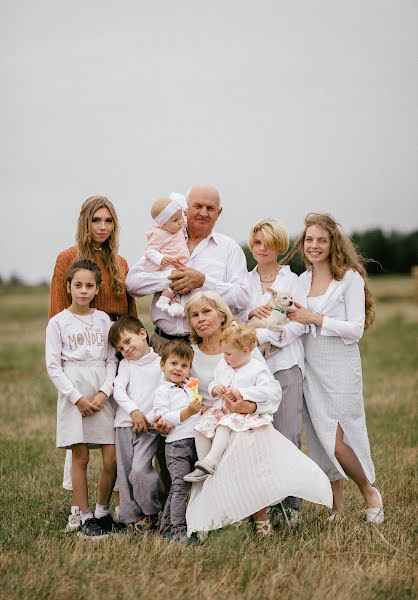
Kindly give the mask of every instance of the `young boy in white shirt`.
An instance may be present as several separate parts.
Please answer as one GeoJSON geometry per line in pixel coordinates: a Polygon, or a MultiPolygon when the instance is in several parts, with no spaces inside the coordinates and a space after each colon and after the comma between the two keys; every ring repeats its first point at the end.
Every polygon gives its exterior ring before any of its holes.
{"type": "Polygon", "coordinates": [[[118,405],[114,422],[117,466],[117,478],[119,487],[121,514],[126,524],[133,524],[138,531],[149,531],[156,528],[161,505],[158,495],[158,486],[159,476],[153,467],[152,460],[156,453],[161,439],[160,435],[152,427],[154,420],[153,400],[154,394],[161,381],[160,356],[150,348],[148,335],[141,321],[131,316],[124,316],[113,324],[109,332],[109,342],[124,357],[119,366],[118,373],[114,382],[114,397],[118,405]]]}
{"type": "Polygon", "coordinates": [[[186,497],[192,485],[182,478],[193,469],[197,458],[195,446],[195,437],[194,428],[197,422],[201,409],[201,402],[195,397],[191,389],[185,385],[185,381],[189,374],[193,358],[193,351],[189,344],[182,340],[173,340],[164,347],[161,354],[161,369],[165,376],[154,395],[154,412],[170,422],[173,426],[166,438],[165,452],[167,467],[171,477],[171,486],[162,517],[160,532],[163,537],[180,542],[187,541],[186,512],[186,497]]]}

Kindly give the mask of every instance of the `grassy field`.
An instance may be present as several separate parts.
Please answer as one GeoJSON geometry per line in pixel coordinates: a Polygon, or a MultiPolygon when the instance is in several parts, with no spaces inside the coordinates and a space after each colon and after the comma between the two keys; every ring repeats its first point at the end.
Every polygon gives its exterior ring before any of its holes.
{"type": "MultiPolygon", "coordinates": [[[[369,432],[378,479],[385,503],[386,522],[380,527],[366,525],[362,520],[360,496],[352,483],[346,483],[344,494],[346,517],[336,525],[326,524],[327,510],[305,503],[303,524],[292,530],[281,529],[269,540],[257,540],[249,527],[229,528],[215,533],[201,546],[177,546],[149,534],[142,537],[126,534],[93,545],[63,533],[68,511],[69,495],[60,488],[64,452],[55,449],[55,417],[56,393],[45,372],[43,350],[48,290],[44,288],[22,289],[0,289],[1,382],[0,421],[0,541],[0,598],[68,600],[109,598],[120,599],[167,598],[172,599],[215,598],[277,599],[400,600],[416,598],[414,571],[416,563],[416,438],[416,341],[418,329],[418,308],[414,301],[413,282],[408,278],[381,278],[372,282],[378,300],[376,325],[361,342],[364,371],[365,398],[369,432]]],[[[96,451],[90,478],[94,482],[98,456],[96,451]]],[[[146,314],[149,302],[140,301],[141,314],[146,314]]]]}

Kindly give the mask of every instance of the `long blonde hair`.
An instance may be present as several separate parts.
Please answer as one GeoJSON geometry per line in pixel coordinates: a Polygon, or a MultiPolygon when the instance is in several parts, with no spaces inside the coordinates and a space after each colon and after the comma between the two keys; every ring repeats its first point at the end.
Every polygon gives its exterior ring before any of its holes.
{"type": "Polygon", "coordinates": [[[94,196],[86,199],[81,208],[77,227],[76,238],[77,258],[95,261],[92,241],[91,228],[92,220],[96,211],[102,208],[107,208],[112,216],[114,228],[108,239],[104,242],[101,248],[101,253],[103,261],[110,276],[111,284],[113,292],[117,295],[123,294],[125,290],[125,286],[123,278],[120,272],[118,259],[119,239],[119,232],[120,228],[119,223],[115,209],[111,201],[107,198],[103,196],[94,196]]]}
{"type": "Polygon", "coordinates": [[[330,214],[324,213],[310,213],[305,217],[304,231],[293,245],[289,253],[282,259],[281,263],[285,264],[289,262],[293,256],[299,253],[306,267],[311,269],[312,265],[304,253],[304,244],[307,228],[313,225],[319,226],[327,231],[330,237],[330,253],[329,257],[330,269],[333,279],[340,281],[344,276],[347,271],[351,269],[358,272],[364,280],[365,284],[365,329],[368,329],[372,324],[375,316],[373,296],[368,285],[367,273],[364,264],[364,259],[357,251],[349,237],[343,233],[340,226],[330,214]]]}

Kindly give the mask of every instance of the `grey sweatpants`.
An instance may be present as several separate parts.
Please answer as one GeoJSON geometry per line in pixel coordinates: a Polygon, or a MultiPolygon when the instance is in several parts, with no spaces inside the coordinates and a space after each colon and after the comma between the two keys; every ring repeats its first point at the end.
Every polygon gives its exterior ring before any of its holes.
{"type": "MultiPolygon", "coordinates": [[[[281,370],[274,373],[274,378],[279,381],[282,388],[282,399],[278,410],[273,416],[273,424],[275,428],[279,432],[300,449],[301,445],[302,417],[303,395],[303,378],[300,368],[296,365],[288,369],[281,370]]],[[[283,504],[288,507],[293,509],[300,510],[302,502],[300,498],[290,496],[284,500],[283,504]]]]}
{"type": "Polygon", "coordinates": [[[162,509],[158,496],[158,488],[159,474],[153,469],[152,460],[157,451],[158,445],[161,438],[157,432],[151,430],[147,432],[133,433],[131,427],[119,427],[115,429],[116,443],[117,475],[119,488],[121,513],[126,524],[134,523],[147,515],[156,514],[162,509]]]}
{"type": "Polygon", "coordinates": [[[194,437],[184,439],[166,443],[165,453],[167,466],[171,477],[171,488],[165,506],[161,523],[161,532],[164,533],[182,526],[186,526],[186,497],[191,487],[191,483],[185,482],[183,478],[184,476],[194,470],[194,465],[197,459],[194,437]]]}

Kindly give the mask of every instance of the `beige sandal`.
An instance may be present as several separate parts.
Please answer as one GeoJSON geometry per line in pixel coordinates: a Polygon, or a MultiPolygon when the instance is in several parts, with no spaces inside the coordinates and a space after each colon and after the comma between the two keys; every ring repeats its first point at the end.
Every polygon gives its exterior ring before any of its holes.
{"type": "Polygon", "coordinates": [[[267,519],[268,520],[258,521],[254,521],[255,529],[256,533],[263,536],[268,536],[272,534],[272,526],[269,520],[267,519]]]}

